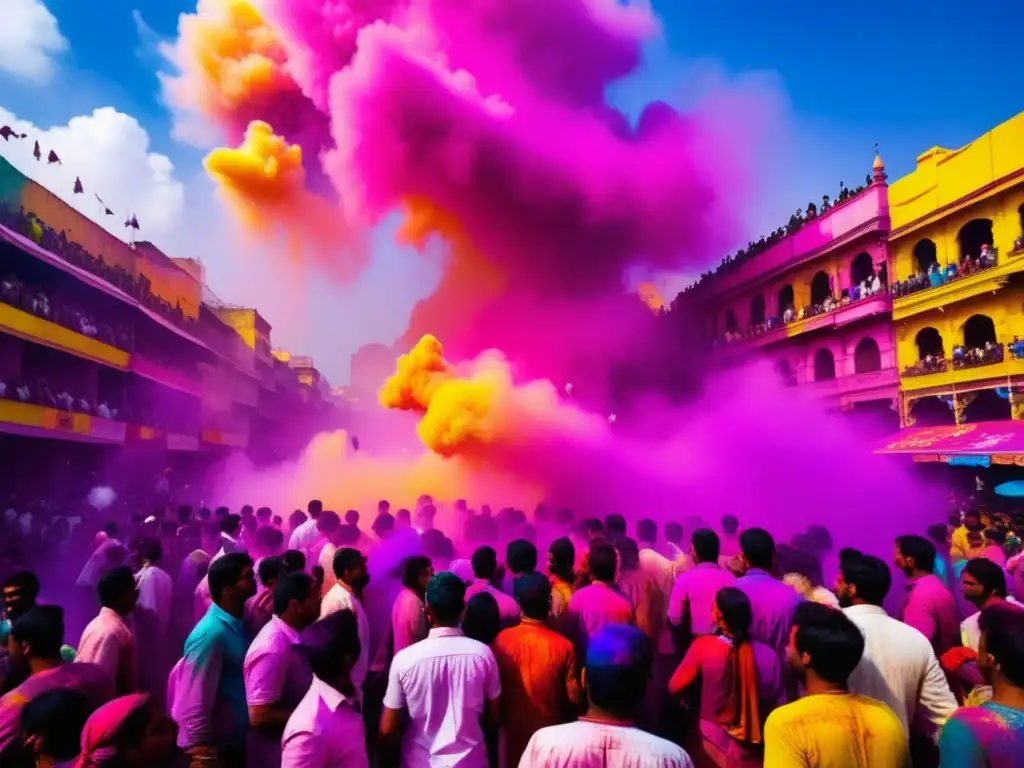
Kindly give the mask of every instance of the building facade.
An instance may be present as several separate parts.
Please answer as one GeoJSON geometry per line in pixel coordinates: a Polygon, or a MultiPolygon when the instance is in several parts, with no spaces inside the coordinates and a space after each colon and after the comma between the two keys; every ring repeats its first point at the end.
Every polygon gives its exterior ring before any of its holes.
{"type": "Polygon", "coordinates": [[[887,241],[890,226],[884,165],[877,156],[872,172],[861,189],[844,191],[835,203],[823,197],[820,211],[813,203],[793,216],[788,225],[728,260],[694,289],[705,312],[706,332],[714,338],[716,357],[728,361],[740,361],[756,353],[772,360],[784,382],[836,409],[846,410],[865,408],[895,412],[899,392],[891,320],[892,299],[886,288],[891,270],[887,241]]]}
{"type": "Polygon", "coordinates": [[[133,455],[151,454],[158,465],[195,464],[240,449],[262,459],[299,449],[321,424],[333,426],[329,397],[310,398],[300,372],[271,354],[271,325],[254,309],[228,308],[205,300],[202,265],[192,260],[171,259],[148,242],[127,245],[0,160],[0,431],[5,447],[18,446],[17,439],[42,438],[72,443],[134,448],[133,455]]]}
{"type": "Polygon", "coordinates": [[[893,315],[901,390],[901,426],[935,426],[1018,419],[1024,415],[1024,345],[1015,340],[1024,337],[1024,116],[1023,112],[965,146],[955,150],[933,147],[918,156],[916,170],[892,184],[889,190],[890,246],[895,272],[893,315]]]}

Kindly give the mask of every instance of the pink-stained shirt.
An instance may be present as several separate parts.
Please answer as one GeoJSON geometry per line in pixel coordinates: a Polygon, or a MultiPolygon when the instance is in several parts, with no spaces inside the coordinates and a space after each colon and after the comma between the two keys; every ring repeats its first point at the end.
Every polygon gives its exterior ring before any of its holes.
{"type": "Polygon", "coordinates": [[[519,623],[521,616],[521,609],[514,598],[495,588],[483,579],[476,579],[466,588],[465,599],[467,604],[472,596],[485,592],[491,595],[496,601],[499,611],[502,628],[509,628],[519,623]]]}
{"type": "Polygon", "coordinates": [[[804,600],[797,592],[762,569],[750,568],[745,575],[735,581],[735,586],[743,591],[750,600],[752,613],[751,638],[774,648],[780,659],[784,660],[794,616],[797,606],[804,600]]]}
{"type": "Polygon", "coordinates": [[[116,539],[109,538],[102,541],[88,559],[77,580],[77,586],[93,589],[98,585],[100,578],[110,569],[110,559],[113,555],[115,550],[119,548],[123,549],[124,545],[116,539]]]}
{"type": "Polygon", "coordinates": [[[309,518],[296,528],[292,533],[289,539],[288,548],[291,550],[299,550],[304,552],[314,545],[320,536],[317,520],[309,518]]]}
{"type": "Polygon", "coordinates": [[[359,700],[346,696],[315,676],[311,686],[287,722],[281,746],[281,768],[369,768],[363,719],[357,708],[359,700]]]}
{"type": "Polygon", "coordinates": [[[396,655],[402,650],[422,640],[427,636],[429,628],[427,621],[424,602],[417,593],[408,588],[403,588],[396,598],[392,611],[392,629],[393,651],[396,655]]]}
{"type": "Polygon", "coordinates": [[[500,676],[496,659],[488,647],[463,635],[458,628],[435,628],[430,630],[428,638],[397,653],[390,668],[388,685],[383,704],[389,709],[406,711],[410,720],[403,738],[401,764],[402,768],[487,768],[488,760],[481,721],[487,701],[497,701],[501,695],[500,676]]]}
{"type": "Polygon", "coordinates": [[[566,615],[566,626],[572,634],[570,638],[576,644],[578,661],[584,659],[589,640],[593,635],[606,625],[615,623],[634,624],[633,608],[628,599],[611,585],[601,582],[595,582],[575,592],[570,600],[566,615]]]}
{"type": "Polygon", "coordinates": [[[341,582],[336,582],[324,597],[321,604],[321,618],[343,610],[349,610],[353,612],[357,621],[357,630],[360,643],[360,653],[351,671],[350,676],[359,696],[369,667],[369,655],[371,651],[370,627],[367,615],[359,598],[345,587],[341,582]]]}
{"type": "MultiPolygon", "coordinates": [[[[294,710],[308,691],[313,675],[300,648],[300,634],[277,616],[273,616],[255,637],[246,654],[243,669],[247,703],[250,707],[272,705],[279,709],[294,710]]],[[[278,732],[266,731],[250,728],[247,737],[248,768],[272,768],[280,763],[281,740],[278,732]]]]}
{"type": "Polygon", "coordinates": [[[94,709],[106,703],[115,697],[114,677],[96,664],[75,662],[66,664],[32,675],[20,685],[0,698],[0,765],[7,765],[12,756],[11,749],[21,745],[21,713],[26,704],[48,691],[64,688],[77,691],[84,694],[94,709]]]}
{"type": "Polygon", "coordinates": [[[96,664],[105,670],[116,682],[118,696],[137,692],[137,668],[136,647],[131,628],[125,618],[110,608],[103,607],[97,616],[86,627],[81,637],[76,654],[76,661],[96,664]]]}
{"type": "Polygon", "coordinates": [[[680,626],[689,604],[690,626],[682,628],[695,635],[712,634],[715,628],[712,619],[712,610],[717,592],[723,587],[733,585],[736,580],[733,574],[716,563],[700,563],[694,567],[678,575],[673,586],[668,605],[668,619],[671,624],[680,626]]]}
{"type": "Polygon", "coordinates": [[[679,746],[635,727],[583,720],[577,722],[543,728],[533,735],[519,764],[519,768],[693,768],[693,763],[688,754],[679,746]]]}
{"type": "Polygon", "coordinates": [[[960,644],[960,622],[956,600],[937,575],[927,574],[912,580],[908,585],[906,599],[901,611],[900,620],[917,629],[930,641],[938,658],[948,650],[960,644]]]}

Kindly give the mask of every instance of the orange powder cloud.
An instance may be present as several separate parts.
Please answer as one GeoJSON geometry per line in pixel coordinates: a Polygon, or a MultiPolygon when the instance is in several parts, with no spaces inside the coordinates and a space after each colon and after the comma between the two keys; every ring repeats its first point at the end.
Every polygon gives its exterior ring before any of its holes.
{"type": "Polygon", "coordinates": [[[217,148],[204,158],[204,167],[217,184],[247,232],[261,236],[281,231],[287,239],[291,256],[300,260],[310,256],[340,279],[351,279],[367,264],[368,252],[352,229],[346,226],[340,208],[308,190],[301,148],[276,135],[268,123],[255,121],[249,125],[242,143],[236,148],[217,148]]]}
{"type": "Polygon", "coordinates": [[[168,55],[181,70],[181,75],[164,79],[169,98],[176,107],[198,111],[221,127],[240,129],[258,115],[256,111],[282,96],[299,93],[299,87],[286,71],[287,53],[277,33],[266,21],[257,7],[247,0],[199,0],[195,15],[182,15],[179,24],[179,40],[168,55]]]}
{"type": "Polygon", "coordinates": [[[664,300],[657,288],[653,283],[646,282],[640,283],[637,287],[637,294],[644,303],[652,312],[657,313],[661,311],[666,305],[664,300]]]}
{"type": "Polygon", "coordinates": [[[473,246],[456,220],[423,198],[409,198],[404,203],[405,217],[398,235],[399,242],[423,251],[433,238],[440,238],[445,248],[445,265],[438,288],[428,297],[416,304],[411,314],[408,330],[400,342],[411,346],[422,336],[429,333],[445,336],[468,323],[473,323],[475,317],[489,302],[500,294],[505,284],[505,277],[497,267],[485,259],[473,246]]]}

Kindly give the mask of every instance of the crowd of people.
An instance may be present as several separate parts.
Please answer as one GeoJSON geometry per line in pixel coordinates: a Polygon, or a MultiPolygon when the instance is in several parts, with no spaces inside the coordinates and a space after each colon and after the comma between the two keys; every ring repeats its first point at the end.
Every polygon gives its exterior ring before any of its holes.
{"type": "MultiPolygon", "coordinates": [[[[849,547],[835,551],[828,529],[814,525],[785,544],[729,514],[716,525],[638,520],[632,530],[623,516],[577,519],[570,510],[472,510],[463,500],[444,506],[422,496],[411,511],[381,501],[369,527],[355,509],[339,515],[315,501],[283,518],[268,508],[166,508],[97,526],[93,515],[68,520],[63,560],[86,561],[66,592],[23,566],[4,576],[0,702],[0,764],[35,765],[326,768],[330,766],[814,766],[842,768],[898,766],[1017,766],[1024,747],[1024,610],[1014,598],[1024,598],[1023,517],[970,508],[920,534],[896,538],[891,562],[849,547]],[[80,635],[66,636],[69,603],[91,616],[80,635]],[[891,614],[893,567],[909,586],[891,614]]],[[[8,509],[4,535],[25,535],[24,518],[8,509]]]]}
{"type": "Polygon", "coordinates": [[[750,241],[746,247],[739,249],[736,253],[726,256],[716,268],[703,273],[694,284],[684,289],[683,293],[689,292],[715,276],[723,275],[736,268],[750,259],[764,252],[786,237],[800,230],[804,225],[829,211],[833,206],[844,203],[860,194],[864,189],[872,184],[872,178],[869,173],[865,179],[865,184],[852,189],[848,188],[841,180],[839,183],[840,191],[834,202],[829,195],[823,195],[820,207],[810,201],[805,208],[798,209],[790,218],[786,225],[779,227],[767,236],[763,236],[756,241],[750,241]]]}
{"type": "Polygon", "coordinates": [[[751,323],[747,328],[741,331],[727,329],[721,339],[726,343],[731,343],[748,340],[783,327],[793,322],[811,318],[839,310],[857,301],[885,293],[886,289],[886,268],[884,263],[877,273],[873,272],[858,283],[854,283],[848,288],[841,291],[837,298],[830,284],[830,292],[822,301],[809,304],[798,310],[791,304],[784,307],[781,314],[751,323]]]}
{"type": "Polygon", "coordinates": [[[977,257],[968,254],[959,262],[951,262],[943,267],[933,261],[927,268],[903,281],[897,281],[892,288],[894,297],[898,298],[940,286],[994,267],[998,264],[998,249],[983,243],[977,257]]]}
{"type": "Polygon", "coordinates": [[[5,227],[33,241],[43,249],[73,265],[87,271],[109,283],[140,302],[143,306],[185,330],[194,330],[196,323],[184,315],[179,307],[174,306],[151,291],[149,280],[143,275],[134,275],[119,265],[112,265],[104,261],[102,254],[93,254],[80,244],[70,239],[65,231],[57,232],[36,214],[0,197],[0,225],[5,227]]]}

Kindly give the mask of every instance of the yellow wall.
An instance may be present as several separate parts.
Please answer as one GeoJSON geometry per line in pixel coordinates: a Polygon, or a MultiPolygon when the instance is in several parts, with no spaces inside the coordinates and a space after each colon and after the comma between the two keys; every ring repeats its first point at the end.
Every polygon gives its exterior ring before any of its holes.
{"type": "Polygon", "coordinates": [[[933,214],[937,210],[953,203],[973,192],[1024,169],[1024,111],[956,151],[933,146],[917,158],[917,170],[889,185],[889,205],[891,228],[899,237],[899,230],[933,214]]]}
{"type": "MultiPolygon", "coordinates": [[[[1013,248],[1015,239],[1021,235],[1019,206],[1024,205],[1024,174],[1017,181],[1016,185],[997,194],[983,197],[942,217],[937,218],[889,242],[897,280],[903,281],[912,276],[918,268],[913,256],[914,247],[923,239],[930,239],[935,243],[937,259],[940,265],[959,261],[960,254],[957,236],[961,228],[973,219],[986,218],[992,220],[994,245],[1004,259],[1013,248]]],[[[1024,167],[1024,146],[1022,146],[1022,167],[1024,167]]]]}
{"type": "MultiPolygon", "coordinates": [[[[1008,263],[1015,239],[1022,234],[1020,208],[1024,203],[1024,116],[1022,112],[964,147],[953,151],[935,147],[918,156],[916,170],[889,186],[889,202],[892,232],[890,247],[896,279],[905,280],[919,269],[912,254],[916,244],[927,238],[935,243],[938,263],[959,262],[960,252],[957,236],[962,227],[973,219],[986,218],[992,220],[994,245],[1000,253],[1000,265],[1008,263]]],[[[985,314],[995,322],[997,341],[1010,342],[1014,335],[1024,337],[1024,288],[1011,285],[999,290],[944,304],[898,322],[896,331],[898,363],[901,370],[919,359],[915,336],[924,327],[934,327],[942,334],[947,357],[955,344],[963,343],[963,323],[974,314],[985,314]]],[[[973,378],[989,378],[992,373],[983,366],[976,369],[973,378]]]]}

